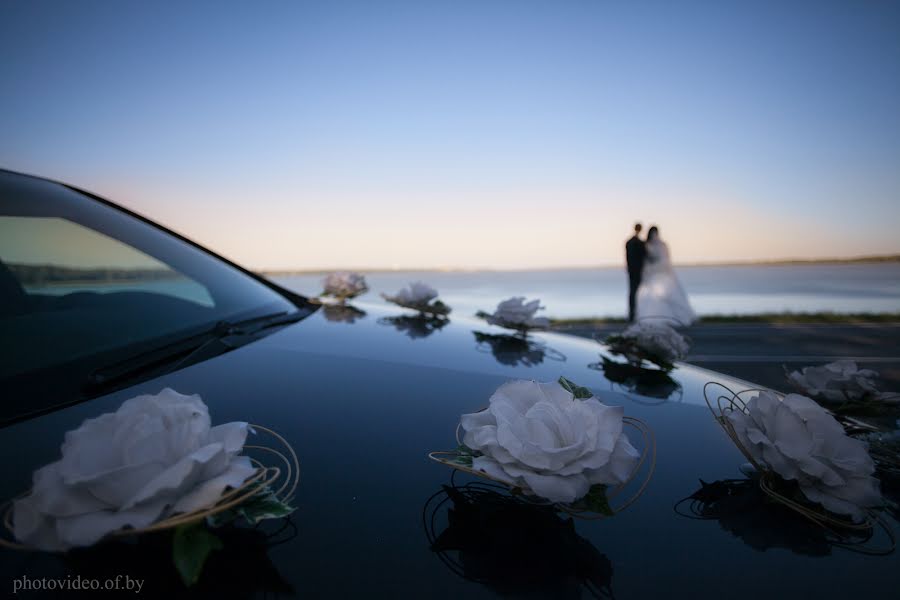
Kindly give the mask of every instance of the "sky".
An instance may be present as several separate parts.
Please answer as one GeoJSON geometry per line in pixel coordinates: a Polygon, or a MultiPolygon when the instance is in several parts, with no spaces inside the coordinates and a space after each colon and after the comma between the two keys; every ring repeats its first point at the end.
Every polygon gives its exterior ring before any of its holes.
{"type": "Polygon", "coordinates": [[[900,254],[900,1],[737,2],[473,1],[174,2],[0,0],[0,166],[75,184],[124,205],[252,269],[393,268],[530,268],[619,264],[634,221],[658,225],[677,263],[900,254]]]}

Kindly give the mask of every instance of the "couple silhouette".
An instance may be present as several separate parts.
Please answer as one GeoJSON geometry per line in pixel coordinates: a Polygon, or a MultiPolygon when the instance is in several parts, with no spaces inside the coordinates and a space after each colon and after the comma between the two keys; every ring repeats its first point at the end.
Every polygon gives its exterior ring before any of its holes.
{"type": "Polygon", "coordinates": [[[687,296],[672,267],[668,246],[661,238],[657,226],[651,226],[647,233],[646,239],[641,239],[640,234],[643,228],[640,222],[634,225],[634,235],[625,243],[626,261],[629,283],[628,303],[630,323],[644,319],[657,319],[674,322],[679,325],[688,326],[698,318],[691,306],[687,296]]]}

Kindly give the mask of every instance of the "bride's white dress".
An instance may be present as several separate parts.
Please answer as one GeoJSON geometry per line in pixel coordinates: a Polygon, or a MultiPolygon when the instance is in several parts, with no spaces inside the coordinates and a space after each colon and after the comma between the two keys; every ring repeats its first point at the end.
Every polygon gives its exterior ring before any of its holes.
{"type": "Polygon", "coordinates": [[[646,243],[646,255],[640,284],[638,288],[636,300],[636,316],[638,320],[648,318],[659,318],[676,321],[683,325],[689,325],[697,319],[697,315],[692,308],[687,296],[677,277],[671,264],[668,246],[661,239],[657,238],[646,243]]]}

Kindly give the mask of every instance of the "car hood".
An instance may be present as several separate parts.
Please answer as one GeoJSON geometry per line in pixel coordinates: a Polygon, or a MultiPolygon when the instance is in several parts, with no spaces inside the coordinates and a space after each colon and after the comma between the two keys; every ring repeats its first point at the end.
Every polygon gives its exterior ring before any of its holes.
{"type": "MultiPolygon", "coordinates": [[[[738,479],[743,458],[710,414],[703,397],[703,384],[714,380],[740,391],[751,384],[680,363],[668,379],[639,378],[601,367],[606,348],[596,342],[557,334],[534,334],[526,344],[503,336],[503,331],[480,322],[452,317],[448,323],[422,321],[380,308],[361,305],[357,308],[327,305],[303,321],[225,355],[97,399],[5,428],[0,453],[7,458],[1,490],[7,499],[28,488],[33,470],[57,459],[64,433],[88,418],[114,410],[127,398],[169,387],[186,394],[199,393],[209,407],[213,422],[248,421],[276,430],[290,442],[300,458],[301,474],[289,527],[264,543],[237,541],[237,555],[217,562],[216,581],[233,593],[285,592],[303,596],[406,596],[473,597],[503,595],[574,597],[613,593],[620,598],[659,598],[664,589],[674,596],[750,598],[795,595],[825,598],[843,596],[849,587],[862,594],[895,588],[898,581],[892,558],[870,557],[839,547],[825,532],[798,519],[781,519],[750,493],[739,510],[712,511],[699,520],[678,513],[673,507],[707,482],[738,479]],[[485,407],[492,392],[508,379],[557,380],[561,376],[592,389],[604,403],[624,406],[625,414],[645,421],[656,435],[657,467],[643,495],[622,513],[597,521],[565,519],[542,512],[533,518],[476,512],[443,487],[451,485],[451,470],[426,458],[429,451],[454,448],[459,415],[485,407]]],[[[3,551],[4,573],[12,577],[71,574],[84,567],[61,558],[3,551]]],[[[474,480],[463,474],[453,479],[458,487],[474,480]]],[[[147,577],[162,583],[162,566],[147,577]]],[[[133,561],[121,565],[121,573],[135,567],[133,561]]]]}

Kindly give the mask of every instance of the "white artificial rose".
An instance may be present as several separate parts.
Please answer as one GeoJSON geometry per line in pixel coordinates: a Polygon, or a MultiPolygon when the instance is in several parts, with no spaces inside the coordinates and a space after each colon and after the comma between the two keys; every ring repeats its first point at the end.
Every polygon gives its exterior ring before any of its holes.
{"type": "Polygon", "coordinates": [[[682,335],[670,326],[664,323],[643,321],[632,324],[623,331],[621,336],[633,342],[636,346],[669,362],[680,360],[686,357],[690,349],[689,343],[682,335]]]}
{"type": "Polygon", "coordinates": [[[461,420],[465,446],[482,454],[473,458],[473,468],[551,501],[568,503],[584,497],[594,484],[618,485],[629,478],[639,459],[639,454],[623,432],[623,408],[604,405],[595,398],[577,399],[559,384],[518,380],[502,385],[490,398],[489,407],[481,412],[462,415],[461,420]]]}
{"type": "Polygon", "coordinates": [[[812,502],[819,503],[829,511],[858,520],[864,518],[864,508],[880,505],[881,500],[878,482],[873,476],[875,467],[864,443],[846,435],[842,426],[826,411],[813,400],[798,394],[790,394],[779,400],[774,393],[763,391],[747,402],[747,412],[733,411],[726,415],[741,443],[758,463],[765,465],[786,480],[796,480],[803,494],[812,502]]]}
{"type": "Polygon", "coordinates": [[[535,317],[536,312],[541,309],[540,300],[536,299],[526,303],[524,297],[513,297],[499,303],[494,313],[485,317],[488,323],[499,326],[517,329],[533,329],[549,327],[549,319],[542,317],[535,317]]]}
{"type": "Polygon", "coordinates": [[[28,495],[14,502],[13,533],[20,542],[40,550],[57,551],[94,544],[107,534],[122,528],[143,528],[171,514],[188,512],[213,506],[227,487],[238,487],[256,471],[248,457],[240,456],[248,431],[248,423],[234,422],[212,427],[207,407],[198,395],[186,396],[167,388],[156,395],[143,395],[125,401],[116,412],[85,420],[79,428],[66,433],[61,450],[63,458],[36,471],[33,476],[33,487],[28,495]]]}
{"type": "Polygon", "coordinates": [[[896,395],[879,392],[874,380],[878,377],[878,373],[868,369],[859,369],[856,363],[850,360],[840,360],[822,366],[816,367],[806,367],[799,371],[794,371],[788,375],[790,381],[806,394],[830,403],[841,403],[851,400],[860,400],[866,398],[878,400],[886,400],[896,395]]]}
{"type": "Polygon", "coordinates": [[[323,280],[324,294],[336,297],[341,299],[352,298],[366,292],[368,289],[365,279],[361,274],[350,272],[336,272],[330,274],[323,280]]]}
{"type": "Polygon", "coordinates": [[[420,311],[421,313],[433,316],[445,316],[451,312],[450,307],[437,299],[438,293],[434,288],[422,282],[413,282],[393,296],[382,294],[383,299],[403,307],[420,311]]]}
{"type": "Polygon", "coordinates": [[[400,290],[394,297],[399,304],[410,305],[416,306],[417,305],[427,304],[438,296],[438,292],[430,286],[422,282],[412,282],[406,287],[400,290]]]}

